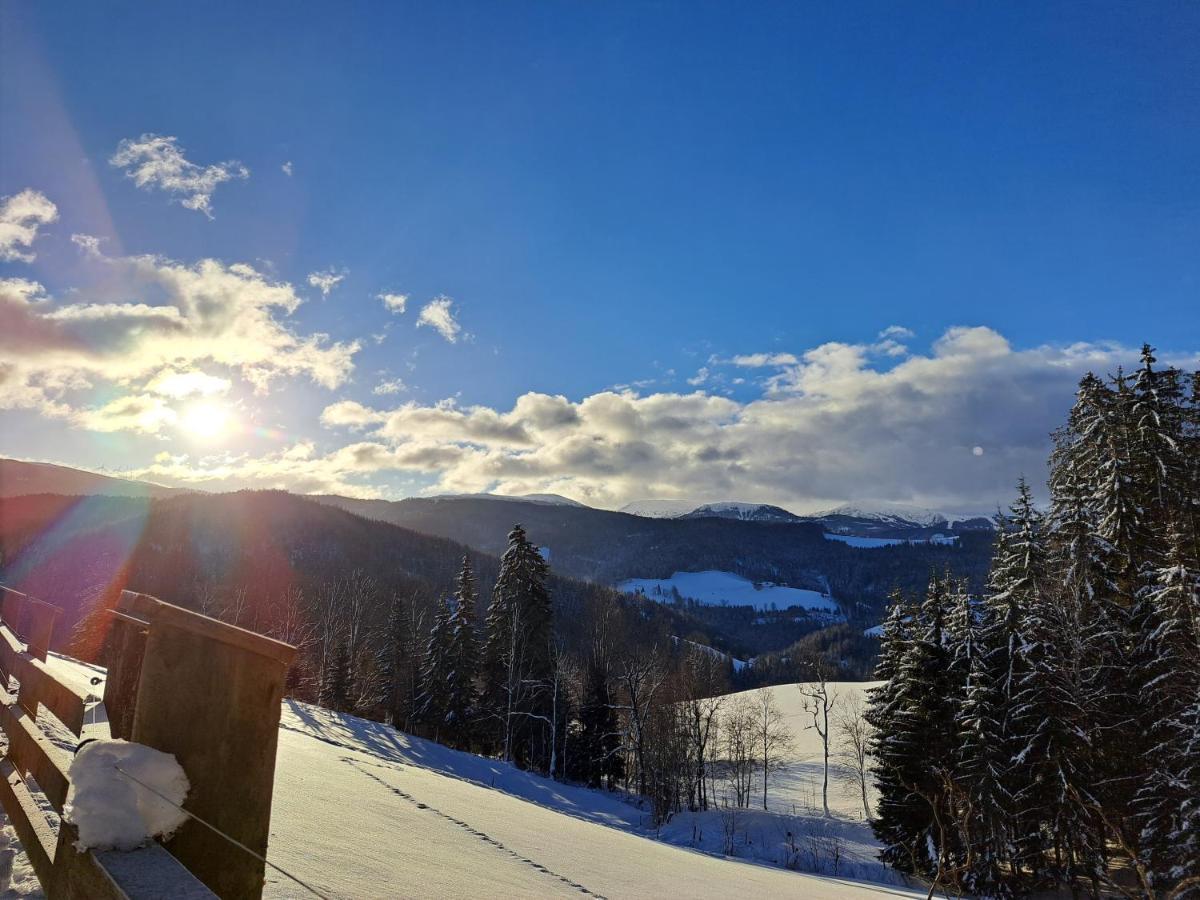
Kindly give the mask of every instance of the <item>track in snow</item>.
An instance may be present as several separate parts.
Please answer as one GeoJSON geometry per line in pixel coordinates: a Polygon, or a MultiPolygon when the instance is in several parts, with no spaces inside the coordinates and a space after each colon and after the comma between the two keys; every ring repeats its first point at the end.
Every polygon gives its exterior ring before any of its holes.
{"type": "Polygon", "coordinates": [[[387,782],[373,773],[366,771],[365,766],[369,765],[378,768],[395,770],[403,767],[399,764],[363,763],[348,757],[342,757],[343,761],[349,764],[393,793],[424,811],[429,811],[458,826],[473,836],[540,872],[553,877],[584,894],[607,900],[603,896],[574,881],[507,847],[499,841],[485,833],[474,828],[468,823],[416,799],[411,795],[387,782]]]}

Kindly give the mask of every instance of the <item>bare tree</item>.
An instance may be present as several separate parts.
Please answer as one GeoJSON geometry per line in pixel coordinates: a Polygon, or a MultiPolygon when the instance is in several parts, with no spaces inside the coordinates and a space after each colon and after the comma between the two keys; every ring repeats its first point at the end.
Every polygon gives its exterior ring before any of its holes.
{"type": "Polygon", "coordinates": [[[768,810],[768,781],[771,774],[784,766],[790,758],[790,752],[794,746],[793,736],[785,721],[783,714],[775,700],[771,689],[764,687],[755,692],[754,699],[755,704],[753,725],[756,745],[760,754],[759,759],[762,770],[762,795],[763,809],[768,810]]]}
{"type": "Polygon", "coordinates": [[[730,783],[733,789],[736,806],[740,808],[749,806],[753,783],[753,776],[756,765],[757,740],[755,706],[751,699],[743,695],[733,698],[721,720],[721,733],[730,783]]]}
{"type": "Polygon", "coordinates": [[[870,777],[869,743],[871,728],[865,717],[865,710],[860,694],[854,694],[843,700],[843,707],[835,725],[840,739],[839,758],[841,762],[839,780],[854,787],[860,794],[865,819],[870,820],[872,815],[868,797],[868,788],[870,777]]]}
{"type": "Polygon", "coordinates": [[[806,727],[816,730],[823,742],[823,774],[822,797],[824,816],[829,817],[828,794],[830,745],[830,736],[829,713],[836,707],[837,697],[831,694],[826,680],[823,667],[819,665],[815,667],[818,681],[798,686],[804,699],[804,708],[807,714],[812,715],[812,725],[806,727]]]}
{"type": "Polygon", "coordinates": [[[709,750],[718,726],[718,716],[725,699],[719,692],[726,685],[723,670],[724,661],[715,655],[693,648],[685,657],[681,682],[686,699],[683,704],[692,768],[688,778],[689,807],[694,810],[707,810],[709,806],[707,783],[709,750]]]}

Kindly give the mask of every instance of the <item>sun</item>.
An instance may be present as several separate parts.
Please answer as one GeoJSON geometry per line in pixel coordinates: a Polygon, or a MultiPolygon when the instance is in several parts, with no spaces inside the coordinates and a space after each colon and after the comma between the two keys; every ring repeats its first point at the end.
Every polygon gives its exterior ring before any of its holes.
{"type": "Polygon", "coordinates": [[[180,421],[182,428],[195,436],[206,439],[214,439],[220,437],[228,431],[230,424],[230,414],[228,408],[220,404],[209,402],[201,402],[188,407],[183,413],[180,421]]]}

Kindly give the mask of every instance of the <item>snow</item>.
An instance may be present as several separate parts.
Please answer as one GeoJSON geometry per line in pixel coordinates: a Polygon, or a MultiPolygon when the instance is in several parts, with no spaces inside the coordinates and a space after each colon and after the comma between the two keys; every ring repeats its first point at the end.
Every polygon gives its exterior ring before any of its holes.
{"type": "MultiPolygon", "coordinates": [[[[379,897],[577,896],[584,891],[609,898],[762,896],[858,900],[925,896],[925,892],[899,887],[898,876],[872,859],[876,850],[853,793],[831,785],[831,819],[819,815],[820,742],[812,731],[805,731],[798,689],[791,685],[771,688],[798,740],[792,762],[770,782],[770,809],[677,814],[663,829],[653,830],[646,812],[623,795],[554,782],[496,760],[457,751],[399,732],[391,727],[288,700],[283,703],[268,858],[337,900],[379,897]],[[786,870],[781,863],[830,871],[835,846],[841,855],[836,878],[786,870]],[[723,823],[732,821],[735,859],[723,856],[723,823]]],[[[35,878],[9,827],[0,829],[0,896],[41,897],[35,878]],[[6,881],[5,861],[14,863],[6,881]]],[[[296,885],[269,868],[264,897],[273,900],[298,896],[296,885]]],[[[870,685],[831,685],[839,695],[861,692],[870,685]]]]}
{"type": "Polygon", "coordinates": [[[651,499],[633,501],[620,508],[619,512],[650,518],[678,518],[696,509],[700,504],[693,500],[651,499]]]}
{"type": "Polygon", "coordinates": [[[619,583],[616,589],[630,593],[641,593],[651,599],[665,601],[673,597],[672,587],[682,596],[704,604],[751,606],[761,611],[770,608],[783,609],[794,606],[810,609],[840,612],[838,605],[831,597],[816,591],[790,587],[764,582],[755,583],[733,573],[711,570],[698,572],[676,572],[668,579],[629,579],[619,583]]]}
{"type": "Polygon", "coordinates": [[[80,851],[91,848],[129,850],[145,844],[149,838],[172,834],[188,818],[177,806],[183,803],[189,789],[188,777],[172,755],[138,744],[121,740],[93,740],[80,747],[69,769],[71,788],[63,816],[78,827],[79,838],[75,845],[80,851]]]}
{"type": "Polygon", "coordinates": [[[44,898],[44,894],[28,859],[21,846],[14,830],[0,810],[0,898],[44,898]]]}
{"type": "Polygon", "coordinates": [[[752,666],[753,660],[750,661],[738,659],[711,646],[680,638],[676,636],[671,636],[674,641],[688,644],[706,654],[729,662],[735,672],[739,672],[748,667],[752,666]]]}
{"type": "Polygon", "coordinates": [[[429,499],[490,499],[526,502],[544,505],[565,506],[581,508],[588,508],[585,504],[560,495],[549,493],[537,493],[521,495],[508,495],[489,493],[449,493],[432,495],[429,499]]]}
{"type": "Polygon", "coordinates": [[[883,625],[878,625],[868,628],[863,631],[863,635],[869,637],[882,637],[883,633],[883,625]]]}
{"type": "MultiPolygon", "coordinates": [[[[924,896],[924,892],[803,874],[703,853],[691,848],[692,831],[679,816],[654,840],[646,814],[618,795],[559,783],[517,770],[508,764],[447,749],[385,726],[286,700],[282,718],[269,858],[334,898],[388,897],[577,896],[584,891],[610,898],[685,896],[702,900],[738,896],[827,898],[831,900],[924,896]]],[[[294,885],[268,870],[265,898],[295,897],[294,885]]],[[[715,810],[705,824],[704,848],[721,834],[715,810]]],[[[817,828],[843,828],[838,822],[817,828]]]]}
{"type": "Polygon", "coordinates": [[[944,523],[952,526],[955,522],[982,517],[975,513],[948,513],[926,508],[889,503],[877,503],[867,507],[848,504],[810,514],[809,518],[819,519],[826,517],[838,516],[901,524],[913,524],[925,527],[929,527],[944,523]]]}
{"type": "Polygon", "coordinates": [[[957,545],[959,538],[956,534],[948,536],[937,533],[928,538],[914,539],[862,537],[854,535],[826,532],[823,537],[827,540],[838,541],[854,547],[863,548],[876,548],[906,544],[924,544],[957,545]]]}

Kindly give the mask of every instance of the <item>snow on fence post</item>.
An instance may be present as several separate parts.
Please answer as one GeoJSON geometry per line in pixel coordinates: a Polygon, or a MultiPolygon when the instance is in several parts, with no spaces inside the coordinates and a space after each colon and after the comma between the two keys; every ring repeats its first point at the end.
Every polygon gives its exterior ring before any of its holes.
{"type": "MultiPolygon", "coordinates": [[[[285,677],[296,651],[292,646],[160,601],[147,610],[149,625],[140,667],[131,734],[131,740],[174,755],[186,772],[192,787],[184,807],[264,857],[267,851],[279,722],[285,677]]],[[[164,846],[215,893],[221,897],[260,898],[264,880],[264,864],[195,821],[188,822],[164,846]]]]}

